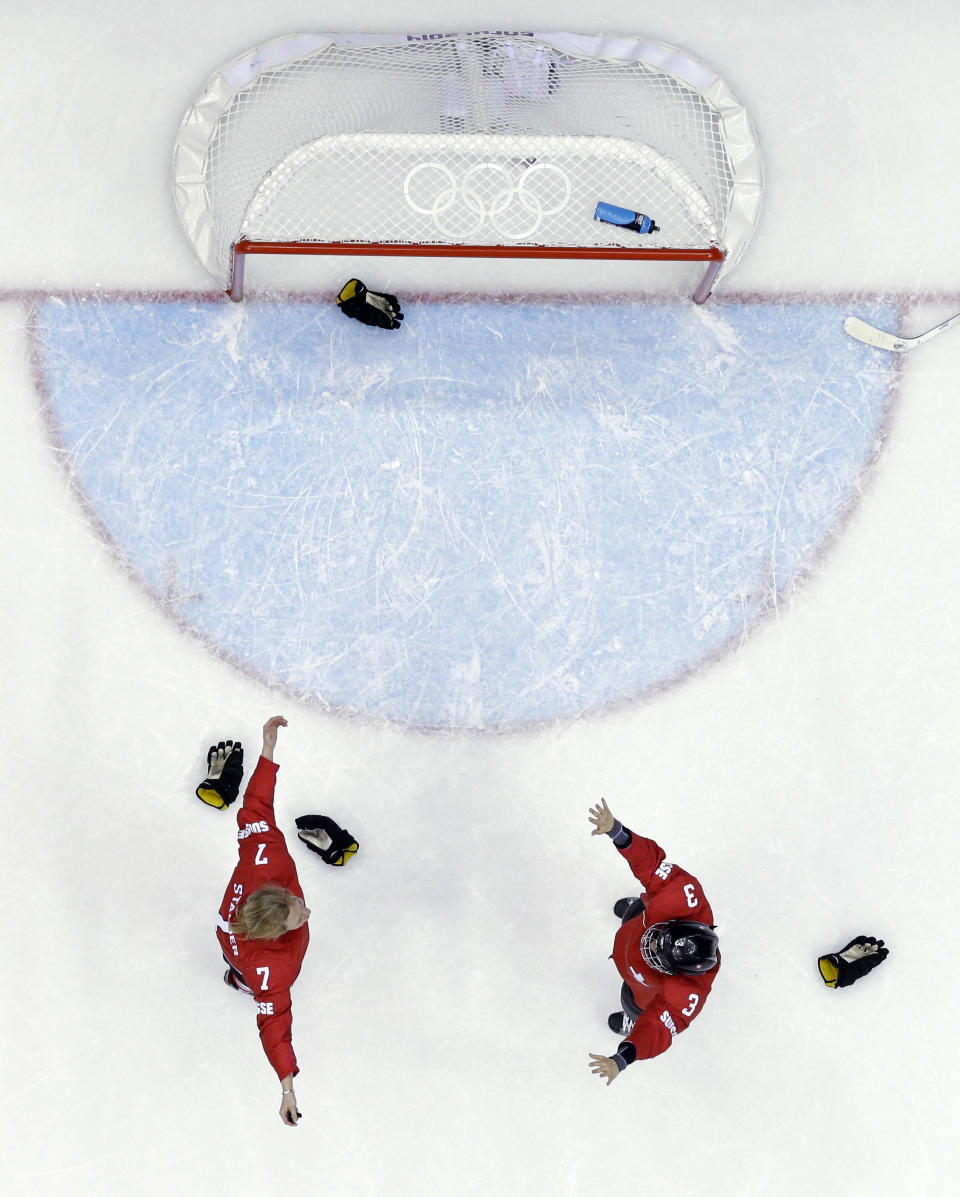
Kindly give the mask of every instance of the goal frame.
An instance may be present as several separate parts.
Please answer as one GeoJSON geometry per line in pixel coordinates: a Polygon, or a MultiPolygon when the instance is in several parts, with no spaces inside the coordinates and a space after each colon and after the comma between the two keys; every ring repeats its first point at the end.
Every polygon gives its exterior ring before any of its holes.
{"type": "Polygon", "coordinates": [[[680,262],[705,261],[709,265],[691,297],[696,304],[705,304],[723,267],[726,255],[720,248],[713,246],[703,249],[652,249],[609,246],[536,246],[415,243],[282,241],[255,241],[242,238],[233,245],[230,278],[226,290],[231,301],[240,302],[244,295],[245,260],[248,255],[336,255],[426,257],[577,259],[671,261],[680,262]]]}
{"type": "MultiPolygon", "coordinates": [[[[213,75],[183,118],[173,154],[174,197],[180,224],[205,268],[222,280],[229,299],[240,302],[244,294],[246,257],[253,255],[432,257],[703,262],[706,268],[692,296],[695,303],[705,303],[717,282],[739,261],[757,224],[763,185],[763,170],[758,142],[750,118],[724,81],[710,67],[681,50],[659,43],[611,35],[592,37],[568,33],[483,35],[533,39],[563,54],[621,65],[635,63],[676,80],[711,110],[720,127],[728,174],[732,177],[725,212],[718,214],[719,234],[700,246],[543,243],[468,243],[454,240],[268,239],[246,235],[242,217],[235,241],[229,242],[229,261],[207,188],[206,169],[220,119],[237,97],[254,86],[265,72],[280,70],[335,46],[375,47],[481,36],[476,34],[410,35],[386,34],[294,34],[253,48],[213,75]]],[[[265,180],[247,198],[247,215],[265,180]]]]}

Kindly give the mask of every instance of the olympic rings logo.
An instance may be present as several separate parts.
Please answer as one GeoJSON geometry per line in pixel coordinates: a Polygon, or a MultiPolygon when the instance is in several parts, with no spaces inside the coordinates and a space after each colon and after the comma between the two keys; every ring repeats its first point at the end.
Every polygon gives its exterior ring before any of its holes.
{"type": "Polygon", "coordinates": [[[404,183],[404,197],[414,211],[431,217],[437,230],[448,239],[468,237],[476,233],[488,219],[499,236],[518,241],[539,231],[545,217],[555,215],[565,208],[570,200],[571,188],[567,173],[554,164],[534,162],[526,166],[518,178],[499,162],[477,162],[464,172],[458,184],[453,171],[441,162],[422,162],[408,170],[404,183]],[[433,180],[425,172],[435,172],[433,180]],[[433,191],[432,203],[428,198],[433,191]]]}

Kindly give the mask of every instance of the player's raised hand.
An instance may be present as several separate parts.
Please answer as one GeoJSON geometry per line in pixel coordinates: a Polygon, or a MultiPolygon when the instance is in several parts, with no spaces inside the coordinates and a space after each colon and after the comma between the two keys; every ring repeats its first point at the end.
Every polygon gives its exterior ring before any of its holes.
{"type": "Polygon", "coordinates": [[[263,727],[263,746],[261,755],[266,759],[272,760],[272,754],[276,745],[278,728],[289,726],[286,718],[280,715],[276,715],[267,720],[263,727]]]}
{"type": "Polygon", "coordinates": [[[588,817],[590,822],[594,824],[594,830],[590,833],[593,835],[608,834],[614,826],[614,818],[605,800],[601,798],[598,804],[590,809],[588,817]]]}
{"type": "Polygon", "coordinates": [[[611,1058],[597,1054],[589,1053],[591,1062],[590,1067],[592,1073],[606,1078],[606,1084],[609,1085],[619,1075],[619,1071],[616,1061],[611,1058]]]}

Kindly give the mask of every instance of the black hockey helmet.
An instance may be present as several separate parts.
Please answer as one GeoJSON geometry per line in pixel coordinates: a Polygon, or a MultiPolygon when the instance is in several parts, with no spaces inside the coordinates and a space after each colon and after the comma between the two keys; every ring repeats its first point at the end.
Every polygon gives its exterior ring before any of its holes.
{"type": "Polygon", "coordinates": [[[698,975],[709,971],[716,966],[718,957],[718,938],[712,927],[700,922],[684,920],[674,920],[655,924],[644,931],[640,945],[641,955],[649,967],[669,975],[698,975]]]}

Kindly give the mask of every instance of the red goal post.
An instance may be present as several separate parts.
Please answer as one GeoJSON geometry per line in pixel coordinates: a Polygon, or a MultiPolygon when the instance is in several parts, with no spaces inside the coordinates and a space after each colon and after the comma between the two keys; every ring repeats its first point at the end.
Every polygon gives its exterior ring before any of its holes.
{"type": "Polygon", "coordinates": [[[660,43],[567,34],[477,33],[443,35],[303,34],[279,39],[249,52],[214,74],[182,121],[173,156],[174,196],[181,225],[203,264],[237,301],[243,294],[244,261],[249,254],[416,255],[436,256],[703,261],[708,267],[692,298],[704,303],[717,280],[741,258],[757,222],[763,183],[759,147],[749,118],[726,84],[700,60],[660,43]],[[593,219],[598,201],[648,213],[660,228],[648,235],[593,219]]]}

